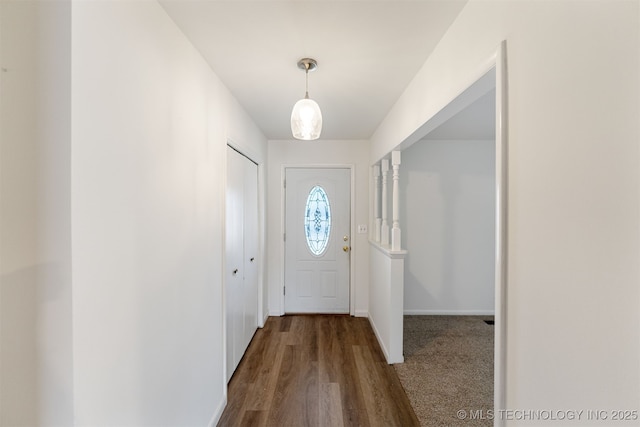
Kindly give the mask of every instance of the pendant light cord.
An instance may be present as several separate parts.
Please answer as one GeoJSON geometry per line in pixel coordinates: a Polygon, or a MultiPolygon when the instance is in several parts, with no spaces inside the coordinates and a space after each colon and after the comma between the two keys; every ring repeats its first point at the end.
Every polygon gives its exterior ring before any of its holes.
{"type": "Polygon", "coordinates": [[[308,63],[305,67],[306,82],[305,87],[305,99],[307,99],[309,98],[308,93],[308,77],[309,67],[308,63]]]}

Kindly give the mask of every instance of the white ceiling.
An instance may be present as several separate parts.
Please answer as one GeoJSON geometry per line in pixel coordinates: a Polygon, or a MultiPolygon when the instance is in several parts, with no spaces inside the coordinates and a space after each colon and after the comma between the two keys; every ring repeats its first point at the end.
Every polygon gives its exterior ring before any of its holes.
{"type": "Polygon", "coordinates": [[[291,139],[290,122],[291,109],[296,101],[304,96],[305,82],[304,73],[295,66],[299,58],[312,57],[318,61],[318,69],[309,74],[309,96],[319,103],[323,116],[322,139],[369,139],[468,0],[354,0],[346,1],[324,0],[320,1],[298,0],[279,1],[259,0],[160,0],[161,5],[208,62],[269,140],[291,139]]]}

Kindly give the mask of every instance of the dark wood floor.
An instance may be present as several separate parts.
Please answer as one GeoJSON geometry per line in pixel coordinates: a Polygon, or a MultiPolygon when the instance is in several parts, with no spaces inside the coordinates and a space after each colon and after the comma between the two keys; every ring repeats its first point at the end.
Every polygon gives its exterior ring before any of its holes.
{"type": "Polygon", "coordinates": [[[404,426],[420,426],[418,421],[392,366],[387,364],[367,319],[332,315],[300,315],[269,318],[264,328],[257,331],[244,357],[229,384],[228,404],[217,426],[404,426]]]}

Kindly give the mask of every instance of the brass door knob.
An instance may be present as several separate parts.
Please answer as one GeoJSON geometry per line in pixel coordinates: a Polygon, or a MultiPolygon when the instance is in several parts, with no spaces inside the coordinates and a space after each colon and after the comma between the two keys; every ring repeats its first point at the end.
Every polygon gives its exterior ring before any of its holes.
{"type": "Polygon", "coordinates": [[[349,246],[344,246],[343,249],[344,252],[349,252],[350,248],[349,246]]]}

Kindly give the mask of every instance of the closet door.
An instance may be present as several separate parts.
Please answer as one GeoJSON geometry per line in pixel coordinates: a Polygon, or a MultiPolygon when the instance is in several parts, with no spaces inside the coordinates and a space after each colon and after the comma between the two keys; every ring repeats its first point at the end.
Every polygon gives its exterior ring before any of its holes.
{"type": "Polygon", "coordinates": [[[243,283],[244,303],[244,331],[243,354],[248,346],[257,328],[258,322],[257,316],[258,306],[258,250],[259,246],[258,225],[258,172],[257,165],[246,158],[244,164],[244,265],[244,279],[243,283]]]}
{"type": "Polygon", "coordinates": [[[226,306],[227,381],[230,379],[241,357],[241,338],[244,333],[243,271],[244,245],[244,180],[243,159],[241,155],[229,147],[227,153],[226,218],[226,232],[225,237],[226,263],[225,284],[226,306]]]}
{"type": "Polygon", "coordinates": [[[258,184],[257,165],[233,149],[228,146],[227,151],[226,225],[226,280],[225,284],[226,304],[227,380],[230,379],[246,350],[257,328],[258,293],[258,184]]]}

